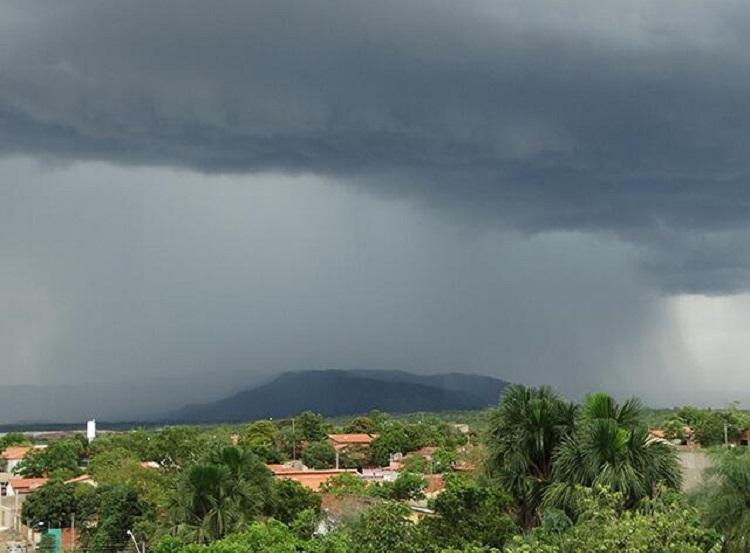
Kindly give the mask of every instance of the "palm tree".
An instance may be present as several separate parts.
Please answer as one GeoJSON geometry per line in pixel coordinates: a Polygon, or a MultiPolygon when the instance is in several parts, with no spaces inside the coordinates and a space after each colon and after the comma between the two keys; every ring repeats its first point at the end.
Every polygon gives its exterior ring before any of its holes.
{"type": "Polygon", "coordinates": [[[242,523],[260,514],[272,499],[271,474],[255,455],[243,449],[234,447],[223,447],[211,452],[205,461],[187,467],[178,481],[170,510],[174,533],[190,541],[206,543],[216,540],[239,528],[242,523]]]}
{"type": "Polygon", "coordinates": [[[209,464],[198,464],[188,467],[180,479],[171,505],[170,514],[174,524],[173,532],[189,540],[204,544],[223,537],[236,523],[238,518],[238,509],[230,494],[231,482],[229,470],[225,467],[209,464]]]}
{"type": "Polygon", "coordinates": [[[526,529],[536,522],[544,491],[551,481],[553,454],[560,443],[572,430],[576,415],[576,406],[564,400],[549,387],[529,388],[518,385],[512,385],[505,389],[500,405],[491,415],[488,445],[489,455],[487,465],[489,474],[498,480],[512,496],[519,524],[526,529]]]}
{"type": "Polygon", "coordinates": [[[644,497],[652,496],[658,484],[673,488],[679,487],[681,480],[680,468],[675,450],[668,444],[651,438],[645,425],[642,404],[636,399],[631,399],[620,405],[606,394],[598,393],[587,397],[575,426],[575,431],[564,438],[554,457],[553,475],[555,482],[545,490],[544,505],[563,508],[572,514],[576,486],[603,486],[623,494],[627,506],[631,506],[644,497]]]}
{"type": "Polygon", "coordinates": [[[707,526],[720,530],[725,536],[725,551],[732,553],[746,553],[750,551],[750,453],[744,449],[724,450],[715,454],[712,467],[706,471],[707,480],[704,486],[697,494],[699,504],[702,508],[707,526]]]}
{"type": "Polygon", "coordinates": [[[226,467],[229,472],[229,495],[235,499],[243,513],[247,516],[256,516],[269,506],[272,493],[272,475],[260,458],[248,449],[226,446],[213,451],[208,458],[209,462],[221,466],[226,467]]]}

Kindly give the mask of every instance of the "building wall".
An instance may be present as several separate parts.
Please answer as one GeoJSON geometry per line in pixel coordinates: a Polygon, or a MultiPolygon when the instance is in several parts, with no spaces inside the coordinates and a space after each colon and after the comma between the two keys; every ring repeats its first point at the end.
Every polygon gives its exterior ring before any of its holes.
{"type": "Polygon", "coordinates": [[[692,449],[680,449],[678,454],[682,470],[683,482],[682,487],[683,491],[690,491],[695,489],[703,483],[704,479],[704,471],[712,465],[709,455],[703,450],[690,448],[692,449]]]}

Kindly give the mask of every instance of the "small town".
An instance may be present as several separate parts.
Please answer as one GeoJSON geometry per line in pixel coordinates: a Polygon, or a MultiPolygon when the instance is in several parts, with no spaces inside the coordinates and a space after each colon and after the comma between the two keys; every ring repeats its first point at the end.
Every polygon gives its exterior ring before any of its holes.
{"type": "MultiPolygon", "coordinates": [[[[690,407],[659,411],[647,410],[637,399],[619,403],[604,394],[592,394],[580,405],[569,403],[550,389],[511,385],[505,390],[498,406],[490,410],[392,416],[378,411],[331,422],[309,410],[289,419],[211,426],[171,426],[151,429],[105,430],[92,420],[79,430],[3,434],[0,512],[3,539],[13,553],[127,550],[169,552],[271,551],[275,552],[506,551],[589,551],[599,543],[625,544],[649,541],[654,552],[677,542],[681,551],[718,551],[744,536],[734,534],[726,511],[727,485],[738,477],[750,480],[750,416],[734,404],[720,411],[690,407]]],[[[730,495],[741,499],[748,489],[737,487],[730,495]]]]}
{"type": "Polygon", "coordinates": [[[0,553],[750,553],[750,2],[738,0],[0,0],[0,553]]]}

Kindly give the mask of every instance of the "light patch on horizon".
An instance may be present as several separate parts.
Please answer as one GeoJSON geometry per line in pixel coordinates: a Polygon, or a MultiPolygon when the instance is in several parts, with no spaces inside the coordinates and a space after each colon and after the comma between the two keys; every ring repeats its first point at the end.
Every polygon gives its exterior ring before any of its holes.
{"type": "Polygon", "coordinates": [[[750,372],[747,367],[750,356],[750,294],[738,294],[729,296],[684,295],[673,297],[669,301],[682,341],[683,346],[690,362],[680,376],[686,381],[681,387],[690,382],[694,388],[692,402],[698,402],[703,394],[715,394],[720,391],[724,403],[739,399],[747,409],[750,404],[750,399],[746,391],[750,385],[750,372]]]}

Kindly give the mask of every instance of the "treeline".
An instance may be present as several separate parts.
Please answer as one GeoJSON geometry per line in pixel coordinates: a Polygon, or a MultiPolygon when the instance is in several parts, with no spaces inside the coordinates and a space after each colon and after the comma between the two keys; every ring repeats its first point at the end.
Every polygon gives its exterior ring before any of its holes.
{"type": "Polygon", "coordinates": [[[69,526],[75,518],[85,549],[102,552],[129,548],[129,529],[155,553],[454,553],[525,552],[560,553],[616,549],[637,552],[694,552],[747,551],[750,530],[750,455],[742,448],[719,452],[706,487],[690,497],[680,492],[681,472],[675,447],[650,435],[648,413],[636,399],[619,403],[604,394],[592,394],[580,405],[565,400],[551,389],[510,386],[498,406],[487,415],[482,435],[467,437],[447,421],[427,416],[398,420],[376,412],[334,426],[312,413],[303,413],[293,420],[256,422],[240,427],[177,427],[106,434],[90,444],[73,439],[52,443],[19,466],[24,473],[49,475],[53,478],[24,502],[23,519],[30,525],[69,526]],[[353,474],[342,474],[324,485],[323,492],[347,505],[342,517],[326,517],[321,496],[291,480],[275,479],[265,465],[299,457],[309,466],[329,466],[334,462],[326,436],[333,432],[377,434],[369,450],[354,450],[339,460],[346,466],[386,465],[391,455],[431,446],[432,459],[407,455],[397,480],[384,484],[369,484],[353,474]],[[433,473],[441,473],[445,489],[426,500],[424,487],[433,473]],[[97,487],[64,482],[84,469],[99,483],[97,487]],[[475,468],[473,472],[456,471],[460,461],[475,468]]]}
{"type": "Polygon", "coordinates": [[[663,414],[659,425],[663,428],[668,439],[689,440],[693,441],[704,447],[708,447],[727,443],[736,443],[740,441],[744,432],[750,428],[750,414],[739,409],[738,402],[734,402],[724,409],[705,409],[692,406],[684,406],[663,414]]]}

